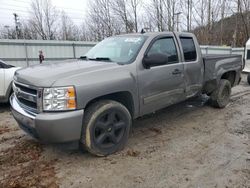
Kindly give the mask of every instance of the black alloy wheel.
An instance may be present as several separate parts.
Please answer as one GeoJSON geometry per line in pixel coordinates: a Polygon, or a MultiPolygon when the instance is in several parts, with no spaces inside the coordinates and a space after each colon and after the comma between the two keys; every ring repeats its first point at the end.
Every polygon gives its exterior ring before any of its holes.
{"type": "Polygon", "coordinates": [[[106,156],[114,153],[124,148],[124,147],[127,142],[132,121],[131,115],[127,108],[122,104],[118,102],[110,100],[104,100],[96,102],[88,107],[85,112],[82,131],[81,141],[81,145],[91,153],[98,156],[106,156]]]}

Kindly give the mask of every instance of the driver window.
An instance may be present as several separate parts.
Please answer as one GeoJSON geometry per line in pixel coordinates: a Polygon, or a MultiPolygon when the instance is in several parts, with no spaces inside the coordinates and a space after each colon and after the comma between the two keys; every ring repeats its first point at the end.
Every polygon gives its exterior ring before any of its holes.
{"type": "Polygon", "coordinates": [[[151,47],[147,54],[149,55],[153,54],[158,53],[164,54],[168,56],[168,64],[176,63],[180,62],[178,60],[178,56],[176,46],[173,38],[171,37],[167,37],[169,38],[162,38],[155,41],[151,47]]]}

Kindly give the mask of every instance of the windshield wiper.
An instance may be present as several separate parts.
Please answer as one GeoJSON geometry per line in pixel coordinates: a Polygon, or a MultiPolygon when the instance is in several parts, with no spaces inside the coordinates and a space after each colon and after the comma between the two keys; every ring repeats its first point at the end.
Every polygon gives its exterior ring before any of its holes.
{"type": "Polygon", "coordinates": [[[102,61],[107,61],[112,62],[110,58],[106,57],[98,57],[94,58],[88,58],[89,60],[102,61]]]}
{"type": "Polygon", "coordinates": [[[84,59],[88,60],[88,57],[86,56],[80,56],[80,59],[84,59]]]}
{"type": "MultiPolygon", "coordinates": [[[[110,58],[106,57],[99,57],[93,58],[89,58],[86,56],[80,56],[80,59],[86,60],[99,61],[104,61],[113,62],[110,58]]],[[[121,63],[115,62],[119,65],[123,65],[125,64],[121,63]]]]}

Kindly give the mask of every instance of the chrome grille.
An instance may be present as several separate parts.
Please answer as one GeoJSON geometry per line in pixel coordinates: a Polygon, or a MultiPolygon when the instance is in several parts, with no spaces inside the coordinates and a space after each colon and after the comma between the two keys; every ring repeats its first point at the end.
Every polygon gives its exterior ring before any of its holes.
{"type": "Polygon", "coordinates": [[[13,89],[15,96],[17,99],[20,105],[27,110],[28,110],[34,113],[38,113],[39,108],[38,107],[38,89],[37,89],[34,87],[26,85],[21,83],[15,82],[13,82],[13,89]]]}

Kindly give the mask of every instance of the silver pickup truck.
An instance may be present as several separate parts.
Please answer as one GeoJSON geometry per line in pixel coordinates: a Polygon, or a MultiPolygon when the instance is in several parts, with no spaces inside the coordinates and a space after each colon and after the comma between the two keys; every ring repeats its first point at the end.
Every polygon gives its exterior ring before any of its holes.
{"type": "Polygon", "coordinates": [[[196,38],[193,34],[189,33],[162,32],[160,33],[128,34],[108,38],[99,43],[78,60],[71,60],[28,67],[17,71],[14,77],[13,86],[14,93],[11,97],[12,114],[21,128],[29,134],[43,142],[52,143],[68,143],[77,141],[84,148],[93,154],[100,156],[105,156],[122,149],[127,142],[133,119],[185,100],[203,93],[209,96],[214,107],[223,108],[229,103],[231,89],[241,81],[242,57],[237,55],[221,56],[211,56],[203,57],[196,38]]]}

